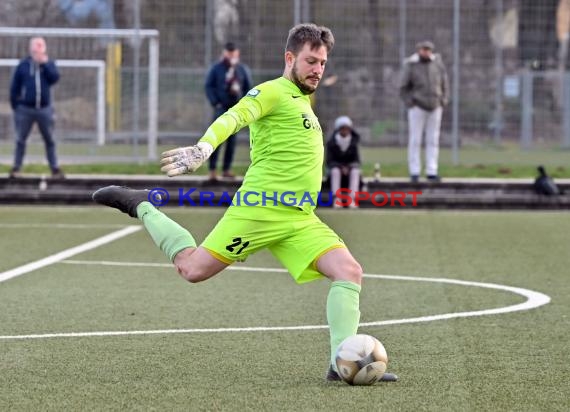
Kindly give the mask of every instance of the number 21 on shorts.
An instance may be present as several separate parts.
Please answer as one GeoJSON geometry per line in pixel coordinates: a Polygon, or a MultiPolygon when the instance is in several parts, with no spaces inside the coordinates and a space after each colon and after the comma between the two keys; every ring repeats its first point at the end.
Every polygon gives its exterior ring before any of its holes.
{"type": "Polygon", "coordinates": [[[241,237],[236,237],[232,239],[232,243],[231,243],[226,246],[226,250],[227,250],[231,253],[236,253],[234,254],[238,255],[251,243],[248,241],[243,241],[241,237]]]}

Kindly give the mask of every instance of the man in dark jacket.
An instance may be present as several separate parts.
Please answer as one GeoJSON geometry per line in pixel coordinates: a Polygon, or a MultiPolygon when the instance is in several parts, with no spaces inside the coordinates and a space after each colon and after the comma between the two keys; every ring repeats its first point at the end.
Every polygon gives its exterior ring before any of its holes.
{"type": "MultiPolygon", "coordinates": [[[[247,66],[239,62],[240,56],[240,51],[234,43],[229,42],[225,45],[222,56],[222,59],[211,67],[207,75],[205,87],[207,97],[214,110],[214,120],[224,113],[238,102],[252,87],[252,80],[247,66]]],[[[225,149],[223,163],[223,177],[234,177],[231,171],[231,167],[235,150],[235,143],[236,135],[231,135],[225,143],[225,149]]],[[[218,155],[220,148],[214,151],[209,160],[210,179],[214,181],[217,177],[216,170],[218,155]]]]}
{"type": "Polygon", "coordinates": [[[59,73],[54,61],[49,59],[45,40],[40,37],[35,37],[30,40],[30,55],[22,60],[15,70],[10,89],[10,100],[14,115],[16,134],[16,144],[13,167],[10,173],[11,178],[19,177],[26,148],[26,141],[34,123],[37,123],[40,132],[44,141],[46,149],[46,155],[53,177],[58,178],[64,178],[57,162],[55,142],[52,135],[54,120],[54,112],[51,102],[50,89],[59,79],[59,73]]]}
{"type": "MultiPolygon", "coordinates": [[[[345,179],[348,183],[348,187],[352,200],[348,207],[352,208],[358,207],[354,202],[355,193],[359,190],[360,182],[360,158],[358,145],[360,137],[358,133],[353,129],[353,124],[351,120],[348,116],[340,116],[335,121],[335,130],[326,145],[326,164],[329,171],[331,190],[335,196],[341,185],[341,181],[345,179]]],[[[333,207],[337,208],[341,207],[335,200],[333,207]]]]}
{"type": "Polygon", "coordinates": [[[433,53],[434,45],[429,41],[424,41],[417,44],[417,52],[404,61],[403,74],[400,87],[400,95],[408,110],[409,129],[408,160],[409,171],[412,182],[418,181],[421,170],[421,163],[420,152],[422,137],[425,130],[426,138],[426,174],[429,181],[439,181],[438,164],[439,139],[442,114],[442,109],[448,102],[449,89],[446,69],[439,55],[433,53]]]}

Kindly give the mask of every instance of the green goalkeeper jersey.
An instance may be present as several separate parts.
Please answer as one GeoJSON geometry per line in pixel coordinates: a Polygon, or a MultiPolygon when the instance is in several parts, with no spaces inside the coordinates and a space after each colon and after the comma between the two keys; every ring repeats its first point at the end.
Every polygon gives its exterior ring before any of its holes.
{"type": "Polygon", "coordinates": [[[294,83],[283,77],[263,83],[249,91],[240,101],[212,124],[200,141],[208,142],[215,148],[237,131],[246,126],[250,127],[251,164],[247,171],[240,189],[240,193],[253,192],[259,193],[258,197],[249,196],[251,200],[259,201],[259,205],[274,206],[274,198],[281,204],[298,206],[308,213],[315,208],[322,181],[322,170],[324,151],[322,132],[319,122],[312,109],[309,96],[302,93],[294,83]]]}

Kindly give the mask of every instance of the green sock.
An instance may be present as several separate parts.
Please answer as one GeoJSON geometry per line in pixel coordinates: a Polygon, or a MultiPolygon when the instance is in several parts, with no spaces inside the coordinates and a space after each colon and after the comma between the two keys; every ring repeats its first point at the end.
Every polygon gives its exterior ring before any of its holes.
{"type": "Polygon", "coordinates": [[[181,250],[191,247],[196,247],[196,242],[190,233],[176,222],[172,220],[163,213],[157,209],[149,202],[142,202],[137,207],[137,216],[142,222],[148,232],[156,245],[165,253],[172,263],[175,257],[181,250]]]}
{"type": "Polygon", "coordinates": [[[327,301],[327,318],[330,330],[331,358],[331,363],[336,371],[335,353],[339,345],[344,339],[357,333],[360,318],[359,301],[360,285],[347,281],[336,281],[332,282],[327,301]]]}

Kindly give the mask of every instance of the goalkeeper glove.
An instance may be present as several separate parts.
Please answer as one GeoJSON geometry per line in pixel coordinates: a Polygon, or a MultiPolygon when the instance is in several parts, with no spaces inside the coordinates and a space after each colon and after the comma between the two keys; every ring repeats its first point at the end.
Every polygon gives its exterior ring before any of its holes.
{"type": "Polygon", "coordinates": [[[166,173],[170,177],[176,176],[193,172],[199,168],[210,156],[214,150],[212,145],[206,142],[199,142],[194,146],[183,147],[167,151],[162,153],[161,166],[162,164],[161,171],[166,173]]]}

